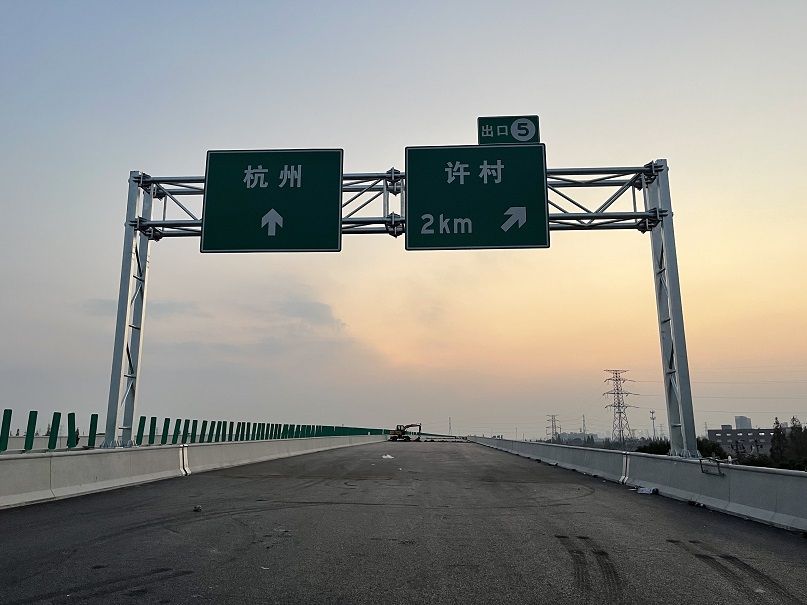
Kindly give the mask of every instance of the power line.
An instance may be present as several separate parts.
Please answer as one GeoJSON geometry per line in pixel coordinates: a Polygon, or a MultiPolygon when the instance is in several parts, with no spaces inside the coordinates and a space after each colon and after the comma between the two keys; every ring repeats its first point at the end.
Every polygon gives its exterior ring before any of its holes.
{"type": "MultiPolygon", "coordinates": [[[[692,380],[691,384],[742,384],[746,385],[761,384],[807,384],[807,380],[768,380],[746,381],[723,381],[701,380],[692,380]]],[[[654,383],[663,384],[663,381],[653,380],[634,380],[634,382],[645,383],[654,383]]]]}
{"type": "MultiPolygon", "coordinates": [[[[692,395],[696,399],[734,399],[757,400],[802,400],[807,399],[807,394],[803,395],[795,396],[748,396],[726,395],[692,395]]],[[[632,395],[644,397],[664,397],[664,394],[640,394],[634,393],[632,395]]]]}

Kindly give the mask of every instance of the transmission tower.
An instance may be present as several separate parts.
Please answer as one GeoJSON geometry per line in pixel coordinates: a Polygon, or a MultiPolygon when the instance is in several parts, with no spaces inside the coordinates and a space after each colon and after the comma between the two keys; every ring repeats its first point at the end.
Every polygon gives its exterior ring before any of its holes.
{"type": "Polygon", "coordinates": [[[650,410],[650,418],[652,423],[653,435],[653,439],[655,442],[656,438],[656,433],[655,418],[656,420],[655,414],[655,410],[650,410]]]}
{"type": "Polygon", "coordinates": [[[556,415],[547,415],[547,419],[548,425],[546,430],[546,434],[550,437],[551,442],[555,443],[559,442],[559,427],[556,415]]]}
{"type": "Polygon", "coordinates": [[[618,443],[624,448],[626,439],[631,437],[632,435],[627,416],[626,409],[634,406],[628,406],[625,401],[626,396],[633,394],[623,389],[623,384],[629,380],[621,376],[629,370],[604,370],[611,373],[611,377],[604,381],[612,384],[612,389],[602,395],[613,395],[613,402],[604,407],[613,409],[613,417],[612,442],[618,443]]]}

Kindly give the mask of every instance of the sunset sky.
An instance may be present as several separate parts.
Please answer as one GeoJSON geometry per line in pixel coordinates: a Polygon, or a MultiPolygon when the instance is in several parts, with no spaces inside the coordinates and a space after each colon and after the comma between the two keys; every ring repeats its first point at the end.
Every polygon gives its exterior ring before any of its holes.
{"type": "MultiPolygon", "coordinates": [[[[29,410],[105,414],[129,170],[158,175],[202,175],[207,149],[344,148],[345,172],[378,172],[403,165],[406,145],[476,144],[476,116],[539,114],[550,167],[641,165],[660,157],[668,159],[697,430],[733,422],[735,414],[749,415],[756,427],[796,414],[807,421],[807,278],[804,264],[807,145],[807,2],[575,2],[310,2],[147,2],[6,2],[0,22],[0,197],[4,228],[0,243],[0,406],[13,408],[15,429],[29,410]]],[[[553,233],[550,250],[405,252],[403,237],[344,236],[342,253],[302,254],[200,255],[198,239],[166,240],[154,244],[138,415],[376,426],[422,421],[426,430],[463,432],[544,437],[547,414],[558,414],[564,430],[578,430],[583,413],[589,430],[610,433],[604,368],[629,368],[632,428],[650,429],[649,408],[666,427],[649,236],[634,231],[553,233]]]]}

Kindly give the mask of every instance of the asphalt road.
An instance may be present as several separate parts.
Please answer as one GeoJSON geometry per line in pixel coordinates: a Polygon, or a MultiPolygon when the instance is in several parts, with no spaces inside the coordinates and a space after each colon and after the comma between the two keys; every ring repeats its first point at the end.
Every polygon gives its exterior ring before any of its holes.
{"type": "Polygon", "coordinates": [[[807,538],[655,496],[637,494],[627,488],[476,445],[426,442],[372,444],[240,467],[40,505],[0,511],[0,603],[464,603],[769,603],[807,603],[807,538]]]}

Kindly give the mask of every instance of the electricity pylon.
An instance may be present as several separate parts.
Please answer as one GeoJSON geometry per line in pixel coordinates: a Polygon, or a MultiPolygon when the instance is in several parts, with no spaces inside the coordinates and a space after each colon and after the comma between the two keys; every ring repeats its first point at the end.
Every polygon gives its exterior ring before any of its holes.
{"type": "Polygon", "coordinates": [[[558,426],[557,419],[556,415],[547,415],[549,426],[547,426],[547,434],[550,438],[551,442],[555,443],[559,443],[559,431],[558,426]]]}
{"type": "Polygon", "coordinates": [[[628,420],[626,410],[627,407],[633,407],[626,404],[625,399],[626,396],[633,394],[624,390],[622,385],[629,380],[624,378],[621,375],[629,370],[604,370],[611,373],[611,377],[604,381],[612,383],[612,389],[602,394],[604,395],[613,395],[613,402],[604,407],[613,409],[612,442],[619,443],[624,449],[626,438],[631,437],[631,431],[628,420]]]}

